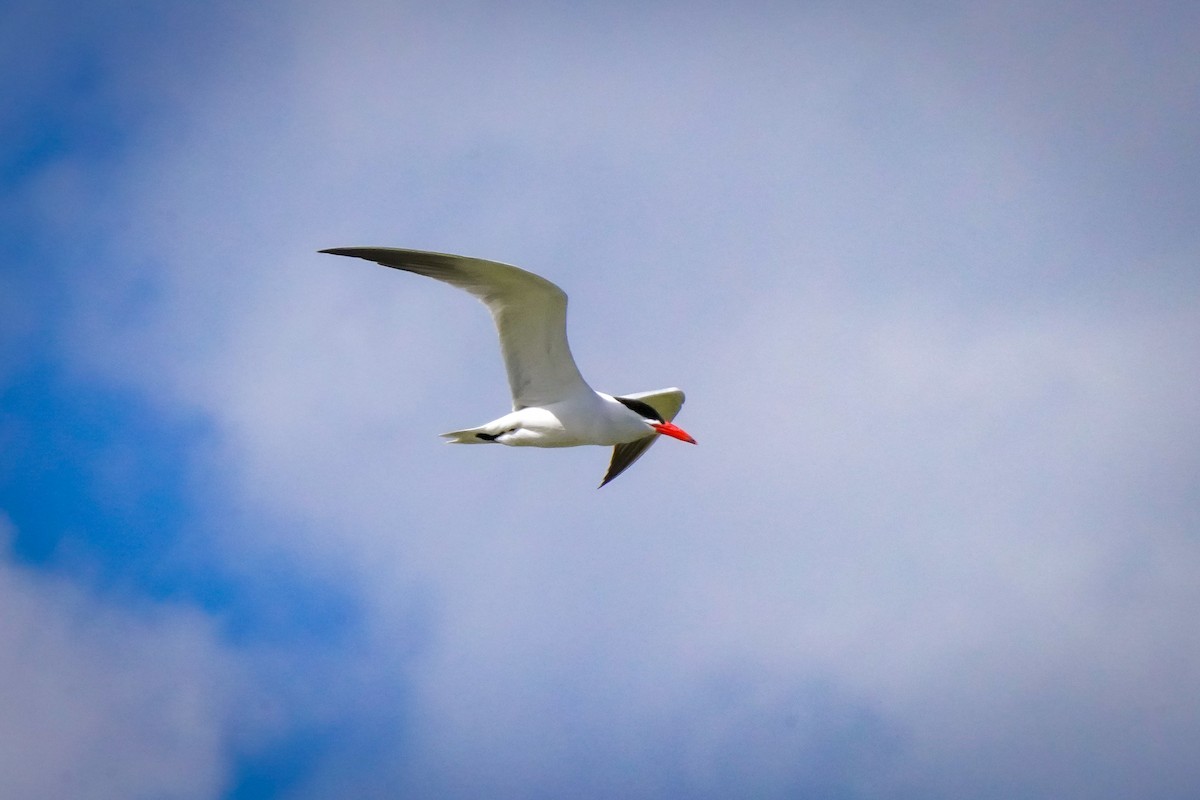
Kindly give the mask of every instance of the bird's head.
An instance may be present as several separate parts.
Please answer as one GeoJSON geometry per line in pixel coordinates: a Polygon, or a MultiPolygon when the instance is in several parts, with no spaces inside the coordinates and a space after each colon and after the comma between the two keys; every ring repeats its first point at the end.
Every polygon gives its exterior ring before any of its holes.
{"type": "Polygon", "coordinates": [[[632,398],[620,397],[614,398],[630,410],[638,414],[647,425],[657,433],[669,436],[689,443],[696,444],[694,438],[681,428],[666,420],[657,410],[647,403],[632,398]]]}

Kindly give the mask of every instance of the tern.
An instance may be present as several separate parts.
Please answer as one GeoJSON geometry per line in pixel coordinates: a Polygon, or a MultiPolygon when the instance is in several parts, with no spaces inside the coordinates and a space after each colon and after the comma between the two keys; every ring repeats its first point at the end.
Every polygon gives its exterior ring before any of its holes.
{"type": "Polygon", "coordinates": [[[497,330],[512,397],[513,411],[481,426],[440,434],[451,444],[498,444],[521,447],[613,446],[612,458],[600,488],[613,480],[641,457],[661,435],[696,444],[694,438],[672,422],[684,403],[685,395],[678,387],[616,396],[593,390],[583,378],[570,352],[566,331],[567,296],[563,290],[545,278],[511,265],[472,257],[397,248],[353,247],[324,249],[321,253],[361,258],[384,266],[433,278],[468,292],[487,305],[497,330]]]}

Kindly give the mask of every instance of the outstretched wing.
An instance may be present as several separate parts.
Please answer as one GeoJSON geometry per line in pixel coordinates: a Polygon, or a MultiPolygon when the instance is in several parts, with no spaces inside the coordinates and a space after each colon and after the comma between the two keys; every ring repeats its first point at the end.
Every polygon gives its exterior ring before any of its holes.
{"type": "Polygon", "coordinates": [[[325,249],[319,252],[361,258],[386,266],[437,279],[471,293],[487,306],[497,329],[515,410],[530,406],[547,405],[590,390],[580,373],[571,354],[566,333],[567,296],[557,285],[533,273],[503,263],[448,254],[392,248],[353,247],[325,249]]]}
{"type": "MultiPolygon", "coordinates": [[[[613,480],[642,456],[659,437],[658,433],[640,439],[615,446],[609,467],[600,486],[602,487],[613,480]]],[[[685,400],[685,394],[678,388],[671,388],[662,390],[623,395],[625,399],[638,400],[652,407],[666,421],[672,421],[681,408],[685,400]]]]}

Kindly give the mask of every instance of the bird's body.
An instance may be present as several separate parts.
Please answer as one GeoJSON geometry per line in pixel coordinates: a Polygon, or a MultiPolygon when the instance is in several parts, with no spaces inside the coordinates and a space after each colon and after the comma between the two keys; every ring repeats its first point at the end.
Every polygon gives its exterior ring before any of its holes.
{"type": "Polygon", "coordinates": [[[584,381],[571,355],[566,335],[566,295],[552,282],[514,266],[486,260],[422,251],[374,247],[329,249],[320,252],[368,259],[385,266],[432,277],[472,293],[488,307],[496,324],[513,399],[513,411],[484,425],[442,434],[450,443],[545,447],[565,447],[585,445],[614,446],[613,458],[601,486],[613,479],[644,453],[660,434],[695,443],[689,435],[671,422],[684,402],[683,392],[673,388],[618,397],[595,391],[584,381]]]}
{"type": "Polygon", "coordinates": [[[512,446],[565,447],[585,445],[618,445],[644,437],[647,433],[646,426],[639,415],[623,406],[611,396],[592,391],[591,395],[583,393],[545,406],[531,406],[516,410],[478,428],[441,434],[454,443],[498,443],[512,446]]]}

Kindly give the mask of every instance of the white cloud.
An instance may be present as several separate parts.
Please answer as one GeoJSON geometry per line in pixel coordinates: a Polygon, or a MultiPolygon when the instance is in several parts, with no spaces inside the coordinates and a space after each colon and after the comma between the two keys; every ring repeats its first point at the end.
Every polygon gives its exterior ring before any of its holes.
{"type": "MultiPolygon", "coordinates": [[[[136,387],[169,413],[202,414],[213,422],[212,496],[298,523],[229,535],[230,560],[283,548],[339,573],[363,593],[376,658],[401,665],[413,723],[377,742],[380,773],[354,777],[355,753],[333,753],[312,778],[319,791],[404,785],[430,794],[539,791],[716,796],[749,784],[780,795],[797,786],[852,785],[866,794],[1127,796],[1142,787],[1165,796],[1194,784],[1197,642],[1188,624],[1200,602],[1187,577],[1198,564],[1187,475],[1194,474],[1197,383],[1190,368],[1200,323],[1185,301],[1197,288],[1150,267],[1145,287],[1122,276],[1121,251],[1087,224],[1098,200],[1051,169],[1058,130],[1018,120],[1034,142],[1004,135],[1016,97],[1040,98],[1045,75],[1017,80],[996,69],[1003,102],[955,73],[967,55],[914,22],[884,33],[864,20],[797,15],[770,21],[600,16],[612,38],[571,19],[354,7],[311,5],[272,28],[221,43],[234,56],[173,91],[191,102],[134,157],[113,202],[139,226],[114,232],[103,270],[80,286],[72,356],[84,371],[136,387]],[[593,492],[607,454],[442,447],[435,433],[492,417],[507,401],[484,309],[434,283],[312,253],[317,247],[350,244],[428,246],[515,261],[550,275],[571,291],[576,352],[601,389],[634,390],[679,383],[690,394],[683,418],[700,448],[661,446],[618,484],[593,492]],[[413,598],[429,597],[428,644],[408,661],[413,598]]],[[[387,678],[356,663],[364,687],[388,686],[387,678]]],[[[79,188],[46,187],[47,205],[79,188]]]]}
{"type": "MultiPolygon", "coordinates": [[[[7,561],[0,564],[0,672],[5,676],[0,691],[0,766],[5,795],[15,800],[51,797],[103,798],[124,797],[205,798],[216,797],[230,778],[228,732],[237,668],[217,640],[210,621],[194,611],[167,608],[125,607],[92,595],[66,579],[20,568],[7,561]]],[[[7,540],[12,534],[8,521],[0,517],[0,536],[7,540]]]]}

